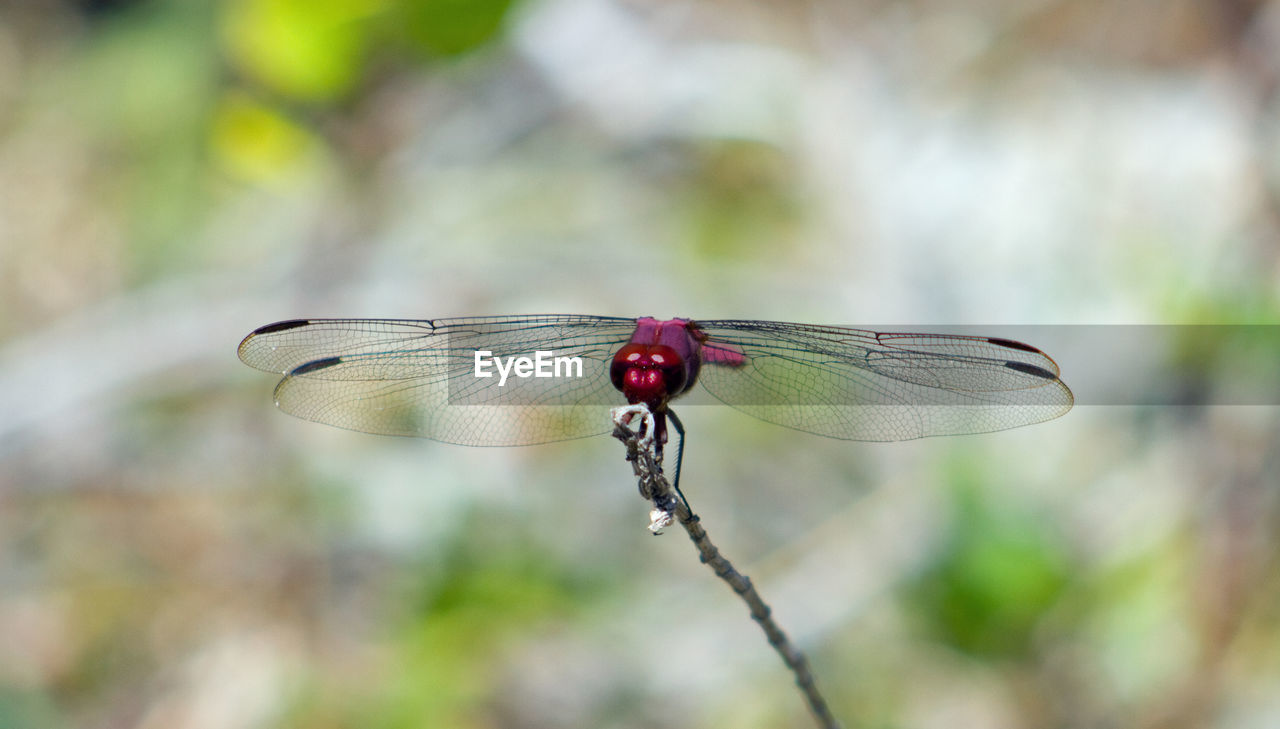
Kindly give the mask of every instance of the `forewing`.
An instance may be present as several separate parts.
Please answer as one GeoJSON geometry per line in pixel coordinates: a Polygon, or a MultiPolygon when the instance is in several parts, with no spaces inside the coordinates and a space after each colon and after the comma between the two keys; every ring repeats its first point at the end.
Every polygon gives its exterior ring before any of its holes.
{"type": "Polygon", "coordinates": [[[607,407],[625,402],[608,378],[611,357],[636,327],[633,319],[556,315],[427,320],[330,319],[281,322],[260,328],[240,343],[239,356],[249,366],[286,375],[275,388],[275,404],[290,415],[339,427],[371,433],[425,437],[464,445],[527,445],[601,434],[612,430],[607,407]],[[498,357],[533,357],[539,351],[580,359],[582,369],[560,377],[522,379],[511,374],[503,385],[491,366],[492,377],[477,377],[475,351],[488,351],[498,357]]]}
{"type": "Polygon", "coordinates": [[[1054,361],[1034,347],[1002,338],[878,332],[840,327],[824,327],[778,322],[700,321],[695,324],[707,337],[706,344],[741,354],[704,364],[698,378],[709,392],[727,404],[762,420],[834,438],[871,441],[898,441],[930,436],[990,432],[1045,421],[1065,414],[1074,403],[1070,389],[1060,380],[1054,361]]]}

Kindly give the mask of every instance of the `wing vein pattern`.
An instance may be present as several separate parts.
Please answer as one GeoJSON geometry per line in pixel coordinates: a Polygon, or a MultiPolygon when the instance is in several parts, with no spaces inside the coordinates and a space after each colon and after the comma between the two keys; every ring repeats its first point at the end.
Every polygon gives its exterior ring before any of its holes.
{"type": "Polygon", "coordinates": [[[321,319],[284,322],[260,329],[241,342],[240,359],[256,368],[285,375],[275,389],[275,401],[283,411],[305,419],[368,433],[415,436],[468,445],[526,445],[603,434],[612,428],[602,404],[626,404],[612,385],[608,373],[613,353],[635,328],[635,319],[564,315],[420,320],[321,319]],[[501,386],[499,377],[476,378],[475,352],[480,349],[502,358],[533,357],[538,350],[582,360],[581,378],[510,378],[501,386]]]}
{"type": "Polygon", "coordinates": [[[1074,402],[1071,392],[1059,378],[1057,365],[1046,354],[1026,345],[994,338],[935,334],[885,333],[851,328],[772,322],[726,320],[696,322],[709,343],[743,354],[743,364],[704,366],[698,380],[711,394],[732,407],[769,422],[834,438],[871,441],[897,441],[932,436],[996,431],[1049,420],[1067,412],[1074,402]]]}

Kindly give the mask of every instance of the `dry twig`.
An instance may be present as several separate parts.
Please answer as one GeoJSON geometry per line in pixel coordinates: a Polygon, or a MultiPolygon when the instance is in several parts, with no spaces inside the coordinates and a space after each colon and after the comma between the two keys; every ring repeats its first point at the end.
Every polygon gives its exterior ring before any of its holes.
{"type": "Polygon", "coordinates": [[[817,686],[804,654],[794,645],[773,619],[771,608],[763,601],[748,577],[739,573],[710,540],[697,515],[693,514],[685,501],[678,497],[664,475],[655,454],[652,439],[652,417],[643,406],[615,409],[615,429],[613,435],[626,446],[628,459],[637,478],[641,496],[653,503],[650,528],[656,535],[674,519],[680,522],[699,551],[701,561],[706,564],[739,595],[748,606],[751,616],[761,627],[773,647],[791,671],[818,725],[824,729],[839,729],[839,725],[833,716],[817,686]],[[625,423],[637,413],[642,415],[645,424],[633,431],[625,423]]]}

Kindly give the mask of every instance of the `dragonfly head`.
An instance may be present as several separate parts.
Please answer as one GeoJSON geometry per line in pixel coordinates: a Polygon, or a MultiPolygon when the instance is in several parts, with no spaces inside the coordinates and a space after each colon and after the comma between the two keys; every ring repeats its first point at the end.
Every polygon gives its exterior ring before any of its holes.
{"type": "Polygon", "coordinates": [[[669,398],[682,392],[686,386],[687,371],[682,358],[672,347],[666,345],[632,343],[621,348],[614,356],[610,371],[611,379],[615,387],[633,404],[643,403],[655,410],[661,410],[669,398]]]}

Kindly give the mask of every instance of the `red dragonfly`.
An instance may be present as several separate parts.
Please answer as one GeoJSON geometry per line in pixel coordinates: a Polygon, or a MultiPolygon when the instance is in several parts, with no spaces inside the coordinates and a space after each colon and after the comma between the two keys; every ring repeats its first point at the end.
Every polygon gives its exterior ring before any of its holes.
{"type": "Polygon", "coordinates": [[[239,358],[254,368],[285,375],[273,391],[278,408],[297,417],[362,432],[422,437],[475,447],[528,445],[610,433],[609,406],[644,403],[654,414],[657,447],[666,442],[668,419],[682,436],[684,431],[668,404],[700,384],[718,400],[761,420],[829,437],[865,441],[890,441],[1001,430],[1058,418],[1072,407],[1073,397],[1053,359],[1031,345],[995,337],[879,332],[843,327],[762,321],[627,318],[574,315],[533,315],[425,320],[367,319],[315,319],[282,321],[256,329],[239,344],[239,358]]]}

